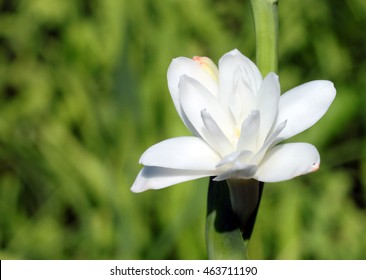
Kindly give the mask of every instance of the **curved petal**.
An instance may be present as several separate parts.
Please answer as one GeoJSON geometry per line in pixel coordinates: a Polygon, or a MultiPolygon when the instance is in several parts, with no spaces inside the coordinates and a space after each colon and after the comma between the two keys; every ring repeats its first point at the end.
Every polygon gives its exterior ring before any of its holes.
{"type": "Polygon", "coordinates": [[[168,87],[175,106],[178,113],[184,121],[185,121],[182,115],[182,110],[180,105],[179,94],[179,85],[180,79],[184,74],[200,82],[209,92],[215,96],[217,96],[218,89],[218,85],[216,80],[212,76],[208,70],[199,63],[191,59],[184,57],[178,57],[172,61],[168,69],[167,73],[168,87]]]}
{"type": "Polygon", "coordinates": [[[210,114],[208,113],[206,109],[205,109],[201,111],[201,117],[205,127],[203,129],[203,133],[208,136],[210,140],[209,142],[214,146],[213,148],[217,151],[223,156],[224,156],[232,152],[234,148],[232,144],[227,138],[217,124],[210,114]]]}
{"type": "Polygon", "coordinates": [[[226,94],[228,97],[228,103],[229,109],[233,116],[235,120],[237,125],[242,123],[245,118],[249,115],[252,110],[256,109],[257,104],[256,100],[255,93],[247,83],[246,80],[246,74],[244,70],[240,68],[237,68],[234,73],[233,82],[233,88],[231,92],[227,88],[226,94]]]}
{"type": "Polygon", "coordinates": [[[142,168],[134,182],[131,188],[131,191],[136,193],[145,191],[149,189],[159,189],[183,182],[196,179],[210,176],[215,175],[209,172],[205,172],[186,170],[168,169],[170,168],[153,167],[147,166],[142,168]]]}
{"type": "Polygon", "coordinates": [[[243,74],[242,76],[247,87],[255,94],[259,88],[262,81],[262,77],[256,65],[249,59],[243,55],[236,49],[225,54],[219,61],[219,98],[223,105],[229,108],[230,100],[230,95],[234,90],[236,85],[235,81],[238,77],[238,69],[240,69],[243,74]]]}
{"type": "Polygon", "coordinates": [[[180,137],[168,139],[152,146],[144,152],[140,159],[140,163],[146,166],[154,166],[168,168],[188,170],[215,170],[217,164],[222,158],[214,151],[201,139],[193,136],[189,137],[186,137],[180,137]]]}
{"type": "Polygon", "coordinates": [[[237,145],[237,149],[240,150],[249,150],[255,152],[256,152],[257,148],[258,134],[260,128],[260,124],[261,116],[259,111],[257,110],[253,110],[249,116],[245,119],[241,127],[241,131],[239,139],[237,145]]]}
{"type": "Polygon", "coordinates": [[[239,161],[244,163],[249,161],[249,160],[253,155],[254,154],[250,151],[246,150],[242,151],[236,151],[223,157],[221,161],[218,163],[216,167],[219,169],[221,169],[223,167],[227,169],[232,167],[234,165],[235,161],[239,160],[239,161]]]}
{"type": "Polygon", "coordinates": [[[201,112],[206,109],[209,114],[210,114],[227,138],[231,139],[234,131],[233,126],[234,128],[233,122],[230,117],[222,108],[218,100],[209,93],[206,88],[201,85],[198,81],[184,75],[181,79],[179,84],[180,94],[180,102],[184,113],[195,129],[207,140],[203,132],[204,124],[201,116],[201,112]]]}
{"type": "Polygon", "coordinates": [[[257,172],[254,177],[256,180],[264,182],[276,182],[288,180],[300,175],[303,175],[318,170],[320,162],[320,157],[318,151],[313,145],[306,143],[287,143],[289,144],[276,145],[274,148],[267,152],[259,166],[257,172]]]}
{"type": "Polygon", "coordinates": [[[250,151],[244,150],[246,151],[238,151],[231,154],[227,156],[217,165],[218,169],[217,168],[218,176],[213,179],[217,181],[225,180],[229,178],[237,178],[248,179],[253,177],[257,169],[257,166],[252,164],[248,164],[248,162],[253,153],[250,151]]]}
{"type": "Polygon", "coordinates": [[[270,147],[273,146],[281,141],[281,137],[280,139],[278,136],[286,126],[286,121],[284,121],[276,127],[275,131],[268,136],[262,146],[251,160],[250,163],[255,165],[259,164],[262,160],[265,154],[270,147]]]}
{"type": "Polygon", "coordinates": [[[217,181],[219,181],[226,180],[230,178],[243,179],[248,179],[252,178],[255,173],[257,169],[257,166],[243,163],[242,163],[238,161],[234,163],[234,166],[227,170],[221,173],[212,180],[217,181]]]}
{"type": "Polygon", "coordinates": [[[278,117],[277,120],[277,124],[287,120],[286,126],[279,136],[284,139],[291,137],[305,130],[315,124],[325,113],[334,99],[336,94],[336,90],[332,82],[320,80],[306,83],[289,90],[280,97],[278,117]]]}
{"type": "Polygon", "coordinates": [[[260,123],[259,140],[258,138],[259,145],[263,144],[268,134],[272,127],[277,115],[280,97],[280,86],[279,82],[278,77],[275,73],[269,73],[264,79],[261,85],[257,95],[257,107],[261,114],[260,123]]]}

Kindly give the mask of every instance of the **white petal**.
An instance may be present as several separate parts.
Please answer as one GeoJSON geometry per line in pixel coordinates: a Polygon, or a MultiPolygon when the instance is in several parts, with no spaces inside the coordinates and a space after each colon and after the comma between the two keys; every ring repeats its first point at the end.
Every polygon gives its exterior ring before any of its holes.
{"type": "Polygon", "coordinates": [[[210,114],[208,113],[206,109],[205,109],[201,111],[201,117],[203,122],[206,129],[206,130],[203,131],[206,136],[210,139],[208,142],[212,144],[214,149],[219,152],[222,156],[224,156],[230,153],[234,150],[234,148],[232,144],[227,138],[217,124],[210,114]]]}
{"type": "Polygon", "coordinates": [[[325,113],[334,99],[336,94],[336,91],[332,82],[328,81],[321,81],[319,80],[306,83],[292,89],[283,94],[280,98],[277,124],[287,120],[287,125],[280,135],[280,137],[286,139],[303,131],[315,124],[325,113]]]}
{"type": "Polygon", "coordinates": [[[167,75],[168,83],[169,90],[175,106],[178,113],[184,121],[180,104],[179,95],[179,90],[178,86],[181,78],[184,74],[200,82],[209,92],[215,96],[217,96],[218,89],[218,85],[216,80],[212,77],[208,71],[197,62],[191,59],[184,57],[180,57],[173,60],[168,69],[167,75]]]}
{"type": "Polygon", "coordinates": [[[237,50],[233,50],[222,57],[219,62],[219,98],[223,105],[229,107],[230,96],[234,91],[237,74],[235,74],[240,68],[244,75],[243,76],[244,81],[249,88],[255,93],[259,88],[262,81],[262,77],[258,69],[254,63],[249,59],[243,55],[237,50]]]}
{"type": "Polygon", "coordinates": [[[246,150],[242,151],[236,151],[222,158],[222,160],[218,163],[216,167],[219,168],[226,166],[231,167],[234,165],[235,161],[239,159],[242,162],[248,162],[251,157],[253,156],[253,152],[246,150]]]}
{"type": "Polygon", "coordinates": [[[218,176],[213,179],[217,181],[225,180],[229,178],[237,178],[248,179],[253,177],[257,169],[257,166],[252,164],[248,164],[249,160],[253,154],[251,151],[237,151],[223,158],[217,166],[218,167],[217,171],[221,171],[218,176]]]}
{"type": "Polygon", "coordinates": [[[237,124],[241,124],[245,118],[249,115],[252,110],[256,109],[257,105],[255,94],[255,91],[247,84],[246,79],[246,75],[245,71],[241,68],[237,68],[234,73],[233,82],[233,88],[231,93],[227,87],[226,95],[229,95],[229,108],[234,117],[237,124]]]}
{"type": "Polygon", "coordinates": [[[259,166],[255,177],[258,181],[267,182],[276,182],[288,180],[300,175],[303,175],[315,171],[319,168],[320,158],[318,151],[313,145],[306,143],[290,143],[276,146],[267,152],[259,166]]]}
{"type": "Polygon", "coordinates": [[[257,149],[257,144],[258,136],[260,125],[260,114],[258,110],[254,110],[245,120],[242,125],[239,140],[237,146],[237,150],[247,150],[254,151],[254,153],[257,149]]]}
{"type": "Polygon", "coordinates": [[[270,134],[267,138],[262,146],[259,150],[251,160],[250,163],[253,164],[258,165],[263,158],[267,150],[271,147],[283,140],[284,139],[279,138],[278,136],[286,126],[286,121],[284,121],[277,126],[273,133],[270,134]]]}
{"type": "Polygon", "coordinates": [[[193,137],[180,137],[168,139],[152,146],[144,152],[140,159],[140,163],[147,166],[154,166],[177,169],[192,170],[215,170],[217,164],[222,158],[206,144],[201,138],[191,136],[193,137]]]}
{"type": "Polygon", "coordinates": [[[145,191],[149,189],[159,189],[171,186],[172,185],[187,181],[215,175],[209,172],[185,170],[181,170],[147,166],[142,168],[134,182],[131,188],[131,192],[141,192],[145,191]]]}
{"type": "Polygon", "coordinates": [[[261,85],[257,95],[257,107],[261,113],[260,124],[260,129],[258,142],[261,144],[264,143],[265,140],[274,123],[278,110],[279,101],[280,97],[280,85],[278,80],[278,76],[274,73],[269,73],[264,79],[261,85]]]}
{"type": "Polygon", "coordinates": [[[202,110],[206,109],[207,111],[212,117],[216,122],[227,138],[231,138],[233,134],[233,122],[230,117],[222,108],[218,100],[209,93],[206,88],[202,86],[199,82],[187,76],[183,76],[179,84],[180,93],[180,102],[184,113],[190,122],[199,133],[206,139],[203,133],[204,124],[201,115],[202,110]]]}
{"type": "Polygon", "coordinates": [[[225,171],[221,173],[212,180],[217,181],[219,181],[226,180],[230,178],[244,179],[248,179],[253,178],[254,174],[256,173],[257,167],[258,166],[237,162],[235,162],[234,166],[228,170],[225,171]]]}

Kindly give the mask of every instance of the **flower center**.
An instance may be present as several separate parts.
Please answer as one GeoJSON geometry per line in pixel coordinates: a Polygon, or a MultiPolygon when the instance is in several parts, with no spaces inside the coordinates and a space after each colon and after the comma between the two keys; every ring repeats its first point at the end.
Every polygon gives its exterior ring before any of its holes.
{"type": "Polygon", "coordinates": [[[233,143],[236,147],[236,145],[239,139],[241,131],[241,128],[237,126],[235,126],[234,131],[234,136],[233,143]]]}

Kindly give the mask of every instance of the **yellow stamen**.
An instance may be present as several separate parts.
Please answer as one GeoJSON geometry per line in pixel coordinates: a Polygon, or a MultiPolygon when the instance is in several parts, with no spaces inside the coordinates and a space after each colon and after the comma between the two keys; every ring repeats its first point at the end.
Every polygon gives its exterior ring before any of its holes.
{"type": "Polygon", "coordinates": [[[241,137],[240,136],[241,131],[239,127],[236,127],[235,130],[235,137],[237,138],[241,137]]]}

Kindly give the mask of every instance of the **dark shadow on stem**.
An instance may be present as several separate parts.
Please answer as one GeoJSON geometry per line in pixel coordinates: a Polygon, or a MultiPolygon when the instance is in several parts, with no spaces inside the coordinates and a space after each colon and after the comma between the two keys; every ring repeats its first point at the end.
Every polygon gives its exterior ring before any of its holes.
{"type": "Polygon", "coordinates": [[[216,231],[221,233],[235,230],[239,228],[245,241],[249,240],[252,234],[263,191],[264,183],[262,182],[256,182],[256,185],[249,185],[250,189],[246,188],[249,186],[235,186],[235,190],[232,188],[232,196],[235,196],[235,204],[244,206],[234,212],[230,196],[230,190],[227,181],[213,181],[211,176],[209,184],[207,207],[207,217],[214,212],[216,212],[214,226],[216,231]]]}

